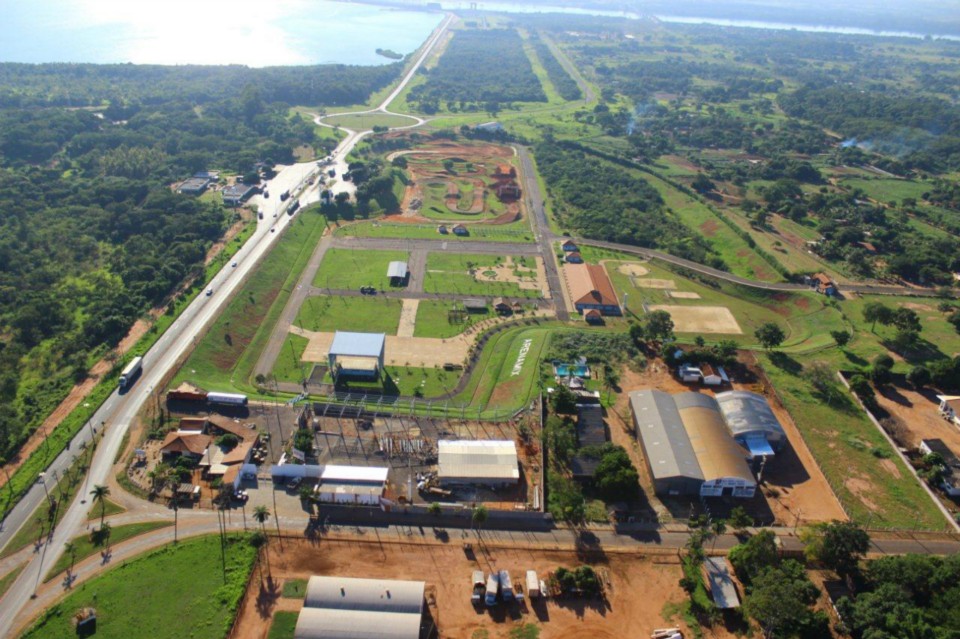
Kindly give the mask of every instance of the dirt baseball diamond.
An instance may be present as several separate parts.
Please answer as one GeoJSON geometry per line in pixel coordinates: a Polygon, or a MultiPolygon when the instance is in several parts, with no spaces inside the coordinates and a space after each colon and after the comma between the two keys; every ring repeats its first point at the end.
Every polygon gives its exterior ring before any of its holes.
{"type": "Polygon", "coordinates": [[[673,291],[669,291],[668,294],[671,297],[678,299],[701,299],[701,296],[697,293],[693,292],[673,291]]]}
{"type": "Polygon", "coordinates": [[[663,305],[650,305],[647,310],[663,310],[669,312],[677,332],[684,333],[739,334],[743,332],[733,315],[727,307],[719,306],[685,306],[663,305]]]}
{"type": "MultiPolygon", "coordinates": [[[[587,562],[572,552],[541,549],[491,547],[474,542],[474,555],[466,555],[458,539],[438,544],[428,529],[426,541],[418,533],[402,539],[381,532],[368,534],[369,540],[321,541],[284,540],[283,550],[272,542],[267,548],[269,556],[262,589],[257,575],[251,579],[229,639],[266,639],[276,610],[297,612],[302,608],[303,598],[280,598],[283,582],[318,575],[424,581],[428,613],[436,621],[439,639],[468,639],[482,636],[491,639],[505,639],[522,623],[538,625],[541,639],[607,639],[648,636],[654,628],[678,627],[689,637],[689,630],[679,617],[664,620],[663,612],[667,604],[680,604],[688,598],[678,584],[682,575],[677,556],[620,554],[613,557],[590,560],[605,584],[606,599],[554,599],[530,601],[514,606],[476,607],[471,603],[471,575],[474,570],[508,569],[521,586],[526,569],[534,569],[542,579],[560,566],[572,568],[587,562]]],[[[704,637],[711,639],[734,638],[720,623],[704,628],[704,637]]]]}

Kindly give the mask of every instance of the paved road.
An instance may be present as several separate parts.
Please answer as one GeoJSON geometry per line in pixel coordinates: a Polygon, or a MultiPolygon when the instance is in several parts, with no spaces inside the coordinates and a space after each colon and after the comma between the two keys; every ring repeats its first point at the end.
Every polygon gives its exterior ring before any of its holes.
{"type": "Polygon", "coordinates": [[[579,70],[569,59],[565,53],[549,38],[541,34],[542,38],[554,56],[569,75],[575,80],[584,96],[583,101],[587,103],[592,103],[595,99],[595,94],[590,84],[586,82],[579,70]]]}
{"type": "Polygon", "coordinates": [[[554,252],[553,242],[555,238],[550,228],[545,209],[543,197],[536,178],[537,174],[528,151],[524,146],[514,147],[520,160],[524,194],[532,228],[536,239],[538,250],[544,261],[546,277],[551,297],[555,305],[555,311],[559,320],[564,321],[569,320],[569,313],[566,306],[556,256],[554,252]]]}
{"type": "MultiPolygon", "coordinates": [[[[440,300],[458,301],[462,302],[465,298],[480,299],[491,301],[501,299],[510,304],[515,302],[525,305],[535,305],[539,308],[549,309],[553,307],[553,301],[542,298],[530,298],[495,295],[436,293],[419,292],[406,289],[399,290],[388,290],[379,292],[373,297],[381,297],[395,299],[440,300]]],[[[355,289],[329,289],[321,287],[310,287],[308,294],[312,296],[322,296],[365,297],[366,295],[355,289]]]]}

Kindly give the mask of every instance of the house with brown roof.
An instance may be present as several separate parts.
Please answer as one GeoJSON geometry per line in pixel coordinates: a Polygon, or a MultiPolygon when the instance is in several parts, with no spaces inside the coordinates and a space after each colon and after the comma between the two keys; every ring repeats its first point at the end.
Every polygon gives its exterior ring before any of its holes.
{"type": "Polygon", "coordinates": [[[838,292],[836,286],[827,274],[821,272],[814,275],[809,280],[812,287],[819,293],[829,296],[835,295],[838,292]]]}
{"type": "Polygon", "coordinates": [[[573,264],[564,264],[563,271],[570,297],[577,311],[583,314],[590,310],[597,310],[602,316],[621,316],[622,312],[615,290],[602,265],[573,264]]]}
{"type": "Polygon", "coordinates": [[[517,175],[515,167],[514,167],[509,164],[499,164],[494,172],[493,176],[499,178],[513,178],[517,175]]]}
{"type": "Polygon", "coordinates": [[[212,441],[212,437],[208,435],[200,433],[186,433],[179,431],[171,431],[167,435],[161,445],[160,452],[163,457],[174,456],[186,456],[201,459],[212,441]]]}

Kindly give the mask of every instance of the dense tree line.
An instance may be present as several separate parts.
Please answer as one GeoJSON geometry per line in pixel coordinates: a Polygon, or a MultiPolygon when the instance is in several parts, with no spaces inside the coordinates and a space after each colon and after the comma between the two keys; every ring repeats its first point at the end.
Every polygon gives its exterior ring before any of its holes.
{"type": "Polygon", "coordinates": [[[878,151],[899,156],[906,166],[931,171],[945,170],[960,167],[960,107],[939,98],[925,95],[902,95],[888,90],[854,87],[826,87],[806,86],[794,92],[779,95],[779,104],[788,115],[816,122],[869,145],[878,151]]]}
{"type": "Polygon", "coordinates": [[[364,101],[372,88],[395,77],[398,66],[359,71],[350,82],[350,68],[285,69],[276,74],[239,67],[143,67],[127,65],[0,65],[0,254],[0,458],[7,459],[60,400],[74,382],[82,378],[94,358],[119,341],[142,313],[161,303],[186,279],[200,273],[208,249],[237,217],[215,202],[176,194],[170,186],[200,170],[217,169],[230,173],[255,174],[254,163],[292,162],[292,149],[303,144],[321,148],[313,125],[279,100],[304,101],[291,87],[339,78],[344,90],[327,85],[337,101],[364,101]],[[261,87],[248,82],[263,77],[261,87]]]}
{"type": "Polygon", "coordinates": [[[960,556],[905,555],[883,557],[869,562],[863,572],[862,587],[854,596],[841,599],[837,605],[844,629],[857,639],[885,639],[897,637],[926,637],[937,639],[960,636],[960,611],[956,604],[960,591],[960,556]]]}
{"type": "Polygon", "coordinates": [[[444,54],[434,69],[420,71],[427,75],[427,82],[411,89],[408,100],[425,113],[436,113],[443,101],[450,110],[467,111],[483,110],[496,112],[514,102],[546,102],[546,97],[523,47],[523,42],[516,30],[510,29],[457,31],[444,54]]]}
{"type": "Polygon", "coordinates": [[[559,95],[566,100],[572,101],[581,99],[583,95],[577,83],[563,67],[546,43],[538,37],[531,37],[535,51],[551,82],[559,95]]]}
{"type": "Polygon", "coordinates": [[[588,238],[663,249],[676,255],[717,266],[723,265],[711,252],[705,241],[691,231],[666,210],[658,192],[644,180],[633,175],[626,169],[602,160],[573,145],[548,139],[536,144],[535,151],[538,167],[546,182],[548,195],[553,199],[554,209],[561,224],[588,238]]]}
{"type": "Polygon", "coordinates": [[[249,86],[257,86],[266,102],[283,102],[293,105],[312,105],[340,106],[365,102],[370,94],[383,88],[398,77],[403,67],[402,63],[374,66],[327,65],[253,68],[242,66],[177,66],[110,64],[32,64],[2,63],[0,67],[0,108],[47,106],[73,107],[100,106],[107,101],[116,111],[111,117],[123,115],[120,110],[124,104],[165,104],[175,100],[203,104],[237,97],[249,86]]]}

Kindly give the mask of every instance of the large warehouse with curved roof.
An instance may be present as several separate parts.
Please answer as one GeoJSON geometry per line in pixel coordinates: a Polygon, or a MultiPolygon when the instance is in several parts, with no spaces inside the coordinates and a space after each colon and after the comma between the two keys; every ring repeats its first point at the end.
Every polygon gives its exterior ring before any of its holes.
{"type": "Polygon", "coordinates": [[[425,582],[322,576],[312,576],[307,585],[303,608],[300,613],[294,635],[295,639],[419,639],[422,630],[425,582]]]}

